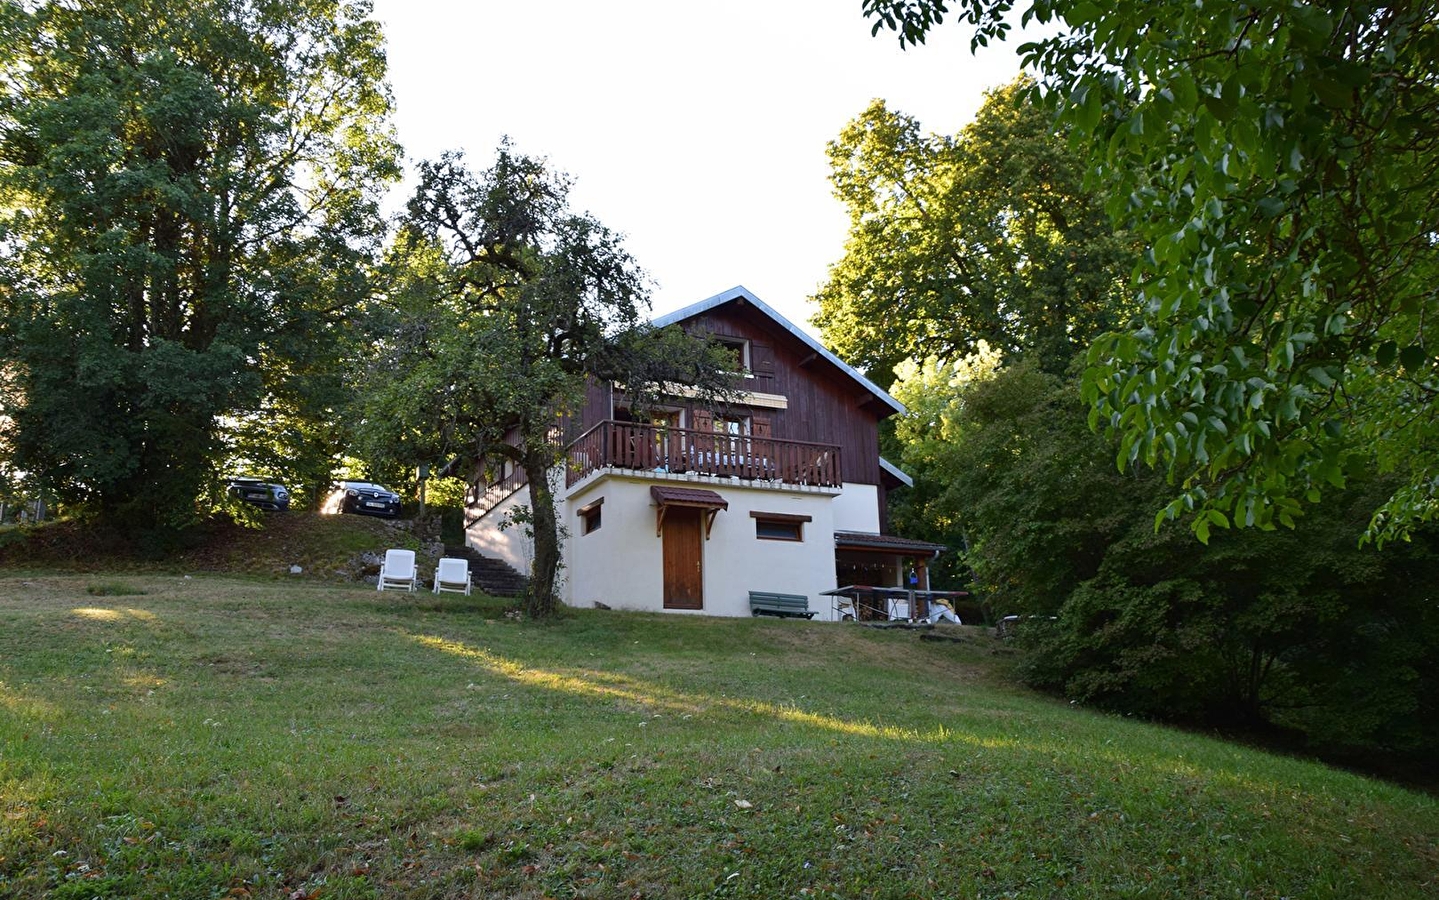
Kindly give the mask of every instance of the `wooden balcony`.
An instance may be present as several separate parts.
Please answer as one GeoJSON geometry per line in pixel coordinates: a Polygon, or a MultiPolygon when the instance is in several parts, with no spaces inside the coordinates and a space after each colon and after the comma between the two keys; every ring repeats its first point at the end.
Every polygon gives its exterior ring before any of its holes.
{"type": "Polygon", "coordinates": [[[745,435],[735,435],[609,420],[600,423],[572,442],[567,449],[567,485],[572,486],[598,470],[608,468],[642,473],[691,474],[800,485],[830,487],[841,487],[840,447],[836,446],[745,435]]]}

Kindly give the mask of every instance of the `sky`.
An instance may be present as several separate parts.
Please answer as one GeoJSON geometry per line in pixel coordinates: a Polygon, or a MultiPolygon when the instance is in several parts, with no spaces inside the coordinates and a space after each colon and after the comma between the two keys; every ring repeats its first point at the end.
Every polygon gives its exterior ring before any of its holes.
{"type": "MultiPolygon", "coordinates": [[[[946,22],[922,47],[903,51],[890,31],[873,37],[858,0],[608,0],[374,0],[374,16],[385,25],[396,128],[410,162],[462,149],[476,168],[487,167],[503,135],[521,152],[547,158],[552,168],[574,177],[570,203],[626,237],[625,246],[654,281],[653,311],[658,316],[740,284],[807,330],[815,307],[808,301],[842,253],[849,219],[828,182],[827,144],[876,97],[919,119],[926,130],[953,134],[972,118],[987,91],[1017,76],[1016,41],[970,55],[966,29],[946,22]]],[[[398,210],[411,185],[397,187],[391,205],[398,210]]]]}

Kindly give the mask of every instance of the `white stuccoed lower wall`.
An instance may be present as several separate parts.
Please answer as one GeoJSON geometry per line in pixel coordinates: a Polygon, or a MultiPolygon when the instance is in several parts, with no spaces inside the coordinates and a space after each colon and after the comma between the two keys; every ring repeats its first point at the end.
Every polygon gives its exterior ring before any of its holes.
{"type": "MultiPolygon", "coordinates": [[[[834,495],[708,484],[693,485],[714,490],[729,502],[729,509],[718,511],[708,540],[703,543],[704,605],[700,615],[749,616],[749,590],[807,595],[818,620],[829,617],[831,601],[818,593],[835,587],[834,544],[834,495]],[[752,511],[812,516],[812,521],[804,524],[802,543],[757,539],[752,511]]],[[[570,534],[565,553],[571,579],[565,602],[586,607],[598,601],[618,609],[663,611],[663,537],[656,534],[656,509],[649,493],[653,481],[612,476],[596,481],[566,501],[570,534]],[[581,536],[577,509],[603,496],[601,529],[581,536]]]]}
{"type": "MultiPolygon", "coordinates": [[[[872,485],[846,483],[841,493],[800,492],[709,482],[696,484],[607,475],[584,484],[570,497],[557,492],[557,515],[564,537],[561,597],[567,604],[587,608],[599,601],[615,609],[663,611],[663,537],[656,534],[656,510],[649,491],[652,484],[713,489],[729,502],[729,509],[718,511],[709,539],[703,544],[704,608],[695,612],[706,615],[749,616],[748,591],[753,590],[806,595],[818,621],[833,618],[832,599],[819,593],[835,588],[834,530],[879,532],[878,489],[872,485]],[[812,516],[801,543],[757,539],[752,511],[812,516]],[[601,528],[584,536],[578,509],[603,497],[601,528]]],[[[468,543],[482,554],[501,559],[527,575],[533,559],[533,540],[520,525],[502,530],[497,525],[513,507],[530,503],[527,487],[504,501],[468,531],[468,543]]]]}
{"type": "Polygon", "coordinates": [[[834,518],[834,530],[876,533],[880,533],[880,521],[878,499],[878,487],[874,485],[851,483],[845,482],[841,493],[834,498],[833,514],[834,518]]]}
{"type": "Polygon", "coordinates": [[[484,556],[503,560],[521,574],[528,576],[534,555],[533,538],[526,533],[527,529],[518,525],[503,530],[498,526],[515,507],[529,504],[529,487],[524,487],[501,502],[476,524],[467,529],[466,536],[467,544],[484,556]]]}

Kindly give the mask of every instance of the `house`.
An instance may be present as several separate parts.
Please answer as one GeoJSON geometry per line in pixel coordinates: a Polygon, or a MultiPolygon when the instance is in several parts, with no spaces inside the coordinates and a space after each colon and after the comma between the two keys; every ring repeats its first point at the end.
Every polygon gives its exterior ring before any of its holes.
{"type": "MultiPolygon", "coordinates": [[[[562,600],[577,607],[602,602],[616,609],[689,611],[722,616],[750,616],[749,591],[806,595],[818,619],[834,617],[832,603],[821,592],[852,584],[928,587],[927,564],[943,547],[884,534],[887,491],[911,481],[878,453],[878,424],[904,407],[744,288],[737,287],[655,320],[657,326],[677,325],[731,348],[744,379],[742,397],[721,409],[709,409],[682,397],[641,417],[630,409],[622,387],[596,383],[569,427],[565,464],[552,475],[563,538],[562,600]]],[[[528,572],[533,547],[521,527],[503,528],[507,512],[529,501],[522,471],[507,467],[469,503],[467,541],[475,550],[528,572]]]]}

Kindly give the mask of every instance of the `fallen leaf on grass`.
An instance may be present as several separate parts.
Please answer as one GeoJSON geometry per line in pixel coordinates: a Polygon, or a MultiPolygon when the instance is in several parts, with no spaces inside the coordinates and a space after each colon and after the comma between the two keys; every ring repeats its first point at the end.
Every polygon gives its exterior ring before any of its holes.
{"type": "Polygon", "coordinates": [[[753,804],[747,800],[740,799],[733,801],[736,806],[741,809],[748,809],[752,808],[753,804]]]}

